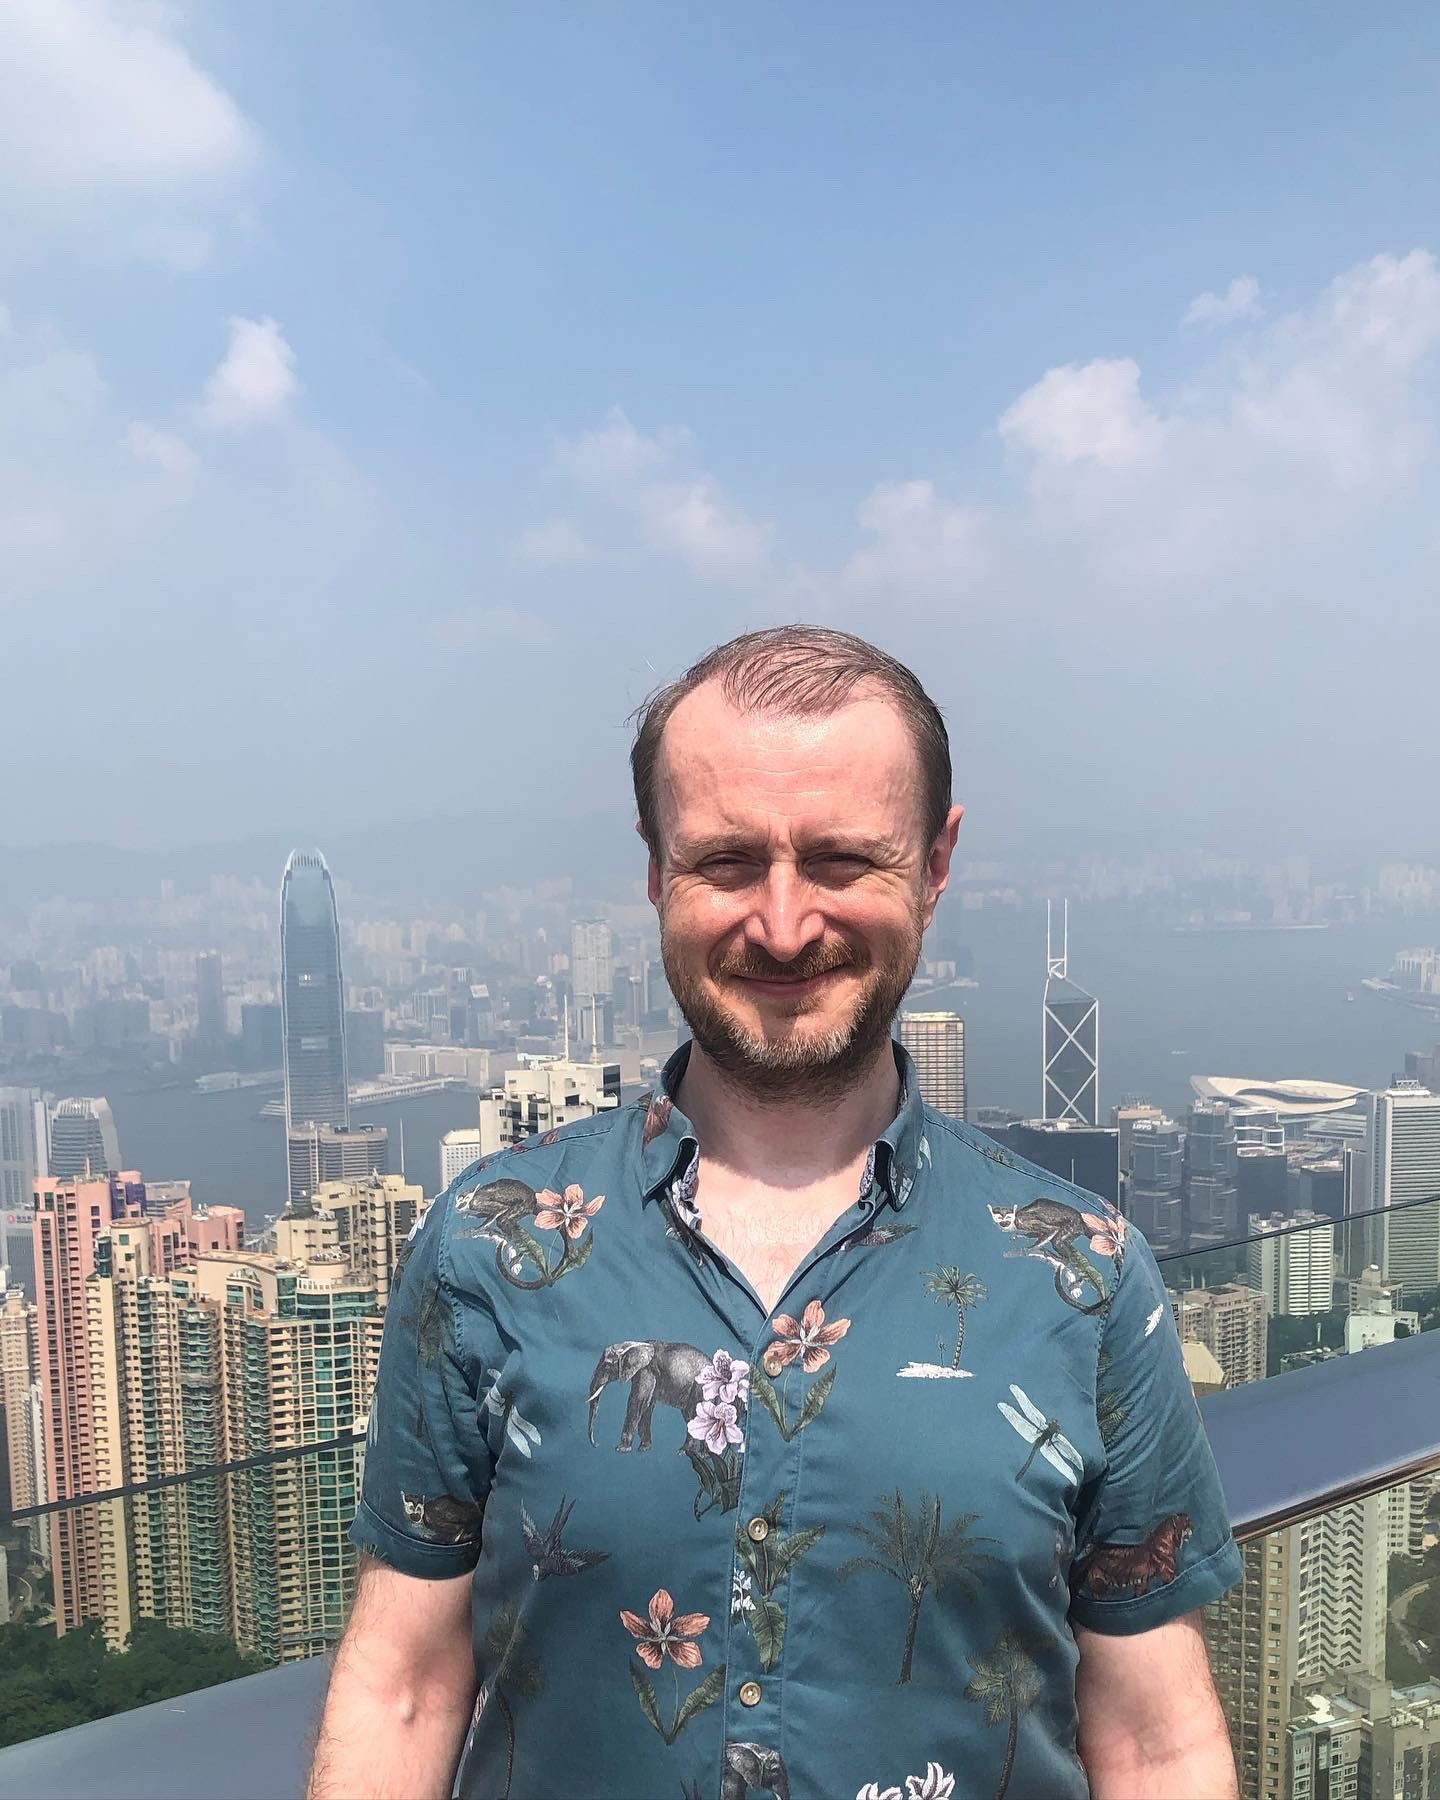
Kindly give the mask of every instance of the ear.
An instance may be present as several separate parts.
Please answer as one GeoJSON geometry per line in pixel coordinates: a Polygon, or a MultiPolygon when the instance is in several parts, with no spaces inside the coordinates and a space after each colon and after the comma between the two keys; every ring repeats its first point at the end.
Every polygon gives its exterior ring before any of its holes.
{"type": "Polygon", "coordinates": [[[620,1379],[631,1379],[653,1360],[655,1349],[653,1343],[643,1341],[626,1346],[619,1356],[620,1379]]]}
{"type": "Polygon", "coordinates": [[[927,929],[933,919],[938,902],[948,886],[954,850],[965,808],[958,804],[951,807],[944,825],[930,847],[927,857],[925,894],[922,912],[923,926],[927,929]]]}

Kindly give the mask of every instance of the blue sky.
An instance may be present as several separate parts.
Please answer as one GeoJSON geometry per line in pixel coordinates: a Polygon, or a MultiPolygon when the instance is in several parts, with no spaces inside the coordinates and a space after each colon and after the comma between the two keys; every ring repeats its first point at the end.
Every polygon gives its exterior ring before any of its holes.
{"type": "Polygon", "coordinates": [[[1432,8],[1087,6],[419,5],[7,0],[0,15],[0,636],[9,641],[0,747],[10,771],[0,841],[201,842],[279,826],[320,834],[368,818],[506,810],[526,782],[578,809],[623,797],[624,714],[651,683],[734,629],[800,615],[865,629],[919,665],[952,715],[976,838],[1036,836],[1086,814],[1143,839],[1158,820],[1210,842],[1258,816],[1294,820],[1297,785],[1315,784],[1312,848],[1332,841],[1336,817],[1409,851],[1434,782],[1440,324],[1439,17],[1432,8]]]}

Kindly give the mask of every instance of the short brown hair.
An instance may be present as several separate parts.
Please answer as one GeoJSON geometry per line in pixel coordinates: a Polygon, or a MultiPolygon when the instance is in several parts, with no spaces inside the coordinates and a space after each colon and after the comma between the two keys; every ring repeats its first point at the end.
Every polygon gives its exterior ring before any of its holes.
{"type": "Polygon", "coordinates": [[[654,691],[635,713],[636,733],[630,757],[640,827],[653,854],[660,845],[656,780],[663,730],[680,702],[704,682],[719,678],[728,701],[742,710],[804,717],[829,715],[847,703],[861,684],[874,684],[895,704],[911,733],[920,766],[922,814],[927,846],[941,833],[951,805],[952,770],[948,734],[941,712],[910,668],[858,635],[828,628],[798,623],[749,632],[714,648],[676,680],[654,691]]]}

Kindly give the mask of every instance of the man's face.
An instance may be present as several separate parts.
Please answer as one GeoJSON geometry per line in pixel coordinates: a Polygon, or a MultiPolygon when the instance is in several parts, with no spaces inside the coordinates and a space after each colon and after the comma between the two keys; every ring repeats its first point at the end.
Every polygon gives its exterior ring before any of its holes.
{"type": "Polygon", "coordinates": [[[740,712],[713,681],[687,695],[666,726],[657,775],[661,843],[651,857],[649,891],[660,917],[663,962],[672,990],[700,1048],[735,1082],[764,1100],[839,1097],[882,1045],[917,964],[923,932],[946,885],[961,809],[955,808],[935,844],[924,842],[917,752],[895,706],[880,697],[859,697],[829,716],[804,718],[740,712]]]}

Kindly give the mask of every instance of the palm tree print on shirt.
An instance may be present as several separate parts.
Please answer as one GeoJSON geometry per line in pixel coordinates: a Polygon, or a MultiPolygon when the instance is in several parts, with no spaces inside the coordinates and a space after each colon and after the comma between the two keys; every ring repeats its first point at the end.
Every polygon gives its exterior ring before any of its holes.
{"type": "Polygon", "coordinates": [[[781,1536],[786,1496],[780,1493],[759,1514],[768,1529],[758,1541],[751,1535],[751,1521],[742,1522],[737,1533],[737,1551],[741,1569],[736,1570],[731,1610],[732,1618],[746,1622],[756,1643],[762,1669],[768,1673],[778,1664],[783,1647],[786,1627],[786,1612],[773,1596],[795,1565],[826,1533],[824,1524],[781,1536]]]}
{"type": "Polygon", "coordinates": [[[967,1698],[985,1707],[987,1723],[993,1726],[1009,1721],[1005,1756],[995,1800],[1003,1800],[1013,1774],[1020,1714],[1030,1709],[1041,1691],[1042,1679],[1034,1657],[1044,1646],[1006,1625],[988,1654],[971,1659],[975,1674],[964,1690],[967,1698]]]}
{"type": "Polygon", "coordinates": [[[724,1690],[725,1664],[718,1666],[681,1700],[678,1670],[700,1668],[704,1658],[697,1640],[710,1625],[710,1616],[699,1612],[676,1615],[672,1595],[662,1587],[651,1597],[645,1617],[623,1608],[618,1616],[636,1641],[636,1654],[641,1661],[628,1663],[630,1676],[645,1717],[668,1745],[672,1744],[692,1719],[719,1699],[724,1690]],[[659,1672],[668,1658],[674,1679],[674,1697],[670,1725],[663,1723],[656,1694],[646,1670],[659,1672]]]}
{"type": "Polygon", "coordinates": [[[940,1498],[923,1493],[913,1514],[898,1490],[869,1513],[870,1523],[852,1527],[870,1547],[869,1552],[847,1559],[836,1572],[843,1579],[863,1570],[881,1573],[900,1584],[909,1595],[910,1605],[898,1682],[907,1683],[911,1679],[920,1612],[926,1593],[955,1587],[970,1601],[980,1593],[979,1570],[996,1558],[980,1546],[995,1543],[995,1539],[972,1532],[978,1515],[966,1512],[945,1525],[940,1498]]]}
{"type": "Polygon", "coordinates": [[[776,1338],[765,1352],[760,1366],[752,1371],[753,1394],[770,1413],[786,1443],[819,1417],[835,1381],[836,1367],[823,1368],[831,1361],[831,1347],[847,1334],[853,1321],[845,1317],[828,1323],[820,1300],[810,1300],[798,1322],[791,1314],[777,1314],[771,1322],[776,1338]],[[797,1418],[790,1420],[788,1398],[791,1366],[798,1360],[806,1375],[825,1370],[806,1392],[797,1418]],[[776,1390],[770,1377],[783,1374],[782,1390],[776,1390]]]}
{"type": "Polygon", "coordinates": [[[492,1668],[481,1690],[476,1711],[477,1720],[492,1699],[500,1711],[506,1729],[507,1761],[501,1800],[508,1800],[514,1769],[516,1734],[513,1701],[535,1697],[543,1687],[543,1672],[539,1663],[523,1651],[525,1630],[520,1621],[519,1609],[514,1601],[506,1601],[496,1611],[487,1630],[484,1642],[485,1655],[492,1668]]]}
{"type": "MultiPolygon", "coordinates": [[[[957,1266],[945,1266],[927,1274],[925,1281],[926,1292],[934,1299],[953,1306],[959,1316],[953,1355],[948,1363],[912,1361],[897,1372],[901,1378],[952,1379],[969,1378],[971,1373],[961,1367],[967,1309],[983,1301],[989,1293],[985,1282],[972,1273],[962,1272],[957,1266]]],[[[943,1352],[943,1343],[937,1347],[943,1352]]]]}

